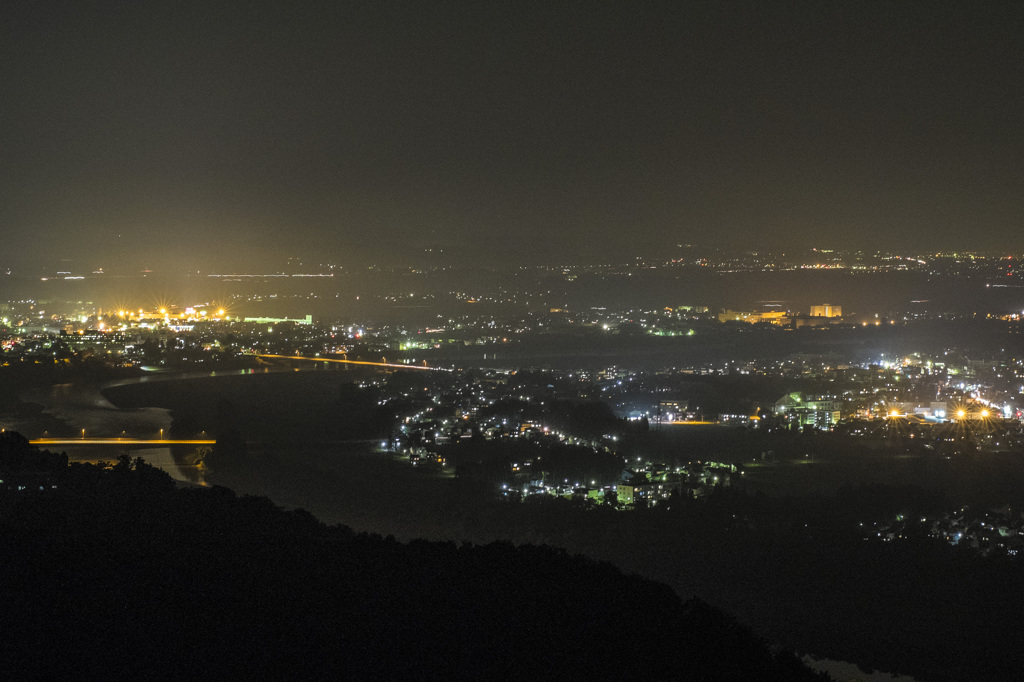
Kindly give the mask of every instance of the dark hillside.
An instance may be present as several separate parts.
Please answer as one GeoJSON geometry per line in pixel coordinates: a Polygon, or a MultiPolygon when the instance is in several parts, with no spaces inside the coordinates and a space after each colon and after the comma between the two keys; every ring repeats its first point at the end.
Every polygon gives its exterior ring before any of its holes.
{"type": "MultiPolygon", "coordinates": [[[[240,497],[225,488],[176,488],[168,476],[140,461],[122,460],[108,470],[88,464],[52,469],[45,491],[4,492],[0,500],[0,583],[3,587],[1,665],[5,678],[225,678],[283,676],[292,679],[540,679],[571,676],[596,679],[783,680],[820,679],[790,655],[773,653],[730,617],[695,599],[684,603],[666,586],[623,573],[609,565],[548,548],[497,543],[485,546],[419,541],[408,543],[324,525],[305,512],[284,512],[264,498],[240,497]]],[[[12,440],[12,450],[28,444],[12,440]]]]}

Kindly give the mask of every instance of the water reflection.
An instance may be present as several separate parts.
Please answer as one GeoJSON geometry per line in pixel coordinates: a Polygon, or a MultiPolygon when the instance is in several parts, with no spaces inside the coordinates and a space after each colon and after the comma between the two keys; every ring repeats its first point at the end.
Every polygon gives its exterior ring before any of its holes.
{"type": "Polygon", "coordinates": [[[31,439],[49,436],[67,436],[80,434],[83,428],[88,436],[152,438],[158,437],[162,429],[170,429],[171,417],[168,410],[155,407],[146,407],[135,409],[120,409],[108,401],[101,392],[101,387],[66,383],[30,390],[21,396],[23,402],[42,405],[41,413],[6,420],[4,427],[19,431],[31,439]]]}

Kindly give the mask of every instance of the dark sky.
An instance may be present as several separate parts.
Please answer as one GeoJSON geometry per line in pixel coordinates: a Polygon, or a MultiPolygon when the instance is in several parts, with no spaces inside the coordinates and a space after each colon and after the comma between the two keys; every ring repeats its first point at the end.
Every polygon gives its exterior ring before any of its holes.
{"type": "Polygon", "coordinates": [[[1024,3],[862,2],[464,2],[24,2],[9,0],[0,6],[0,266],[63,257],[114,268],[115,263],[211,267],[219,260],[264,259],[276,253],[384,261],[398,253],[435,245],[477,262],[620,260],[628,254],[662,252],[678,242],[760,249],[801,246],[1024,249],[1024,3]]]}

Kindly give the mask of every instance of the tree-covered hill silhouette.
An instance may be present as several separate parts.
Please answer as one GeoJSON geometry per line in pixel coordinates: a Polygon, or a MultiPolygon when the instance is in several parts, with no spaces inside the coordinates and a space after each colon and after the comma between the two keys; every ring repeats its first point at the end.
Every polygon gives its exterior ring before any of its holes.
{"type": "MultiPolygon", "coordinates": [[[[407,543],[323,524],[305,511],[283,511],[265,498],[238,496],[226,488],[177,487],[167,475],[141,461],[124,458],[109,467],[81,464],[49,469],[50,488],[3,493],[0,499],[0,581],[3,596],[0,668],[6,677],[176,679],[184,678],[393,679],[549,679],[824,680],[789,653],[772,651],[729,616],[695,599],[684,603],[666,586],[623,573],[611,566],[550,548],[496,543],[484,546],[421,541],[407,543]]],[[[21,463],[53,460],[21,440],[21,463]]]]}

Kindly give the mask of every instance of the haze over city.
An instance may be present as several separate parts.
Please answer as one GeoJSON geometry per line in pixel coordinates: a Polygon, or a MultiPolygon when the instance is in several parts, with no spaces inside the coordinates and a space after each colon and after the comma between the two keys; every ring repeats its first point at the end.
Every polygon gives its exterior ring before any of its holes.
{"type": "Polygon", "coordinates": [[[426,249],[445,250],[447,264],[598,262],[664,253],[678,243],[731,248],[873,248],[1019,251],[1022,208],[1022,68],[1018,40],[1024,12],[1016,3],[732,3],[671,4],[602,1],[553,3],[273,2],[220,5],[206,3],[12,2],[3,7],[0,214],[4,266],[34,269],[70,257],[85,266],[169,269],[266,267],[280,250],[352,264],[409,263],[426,249]]]}

